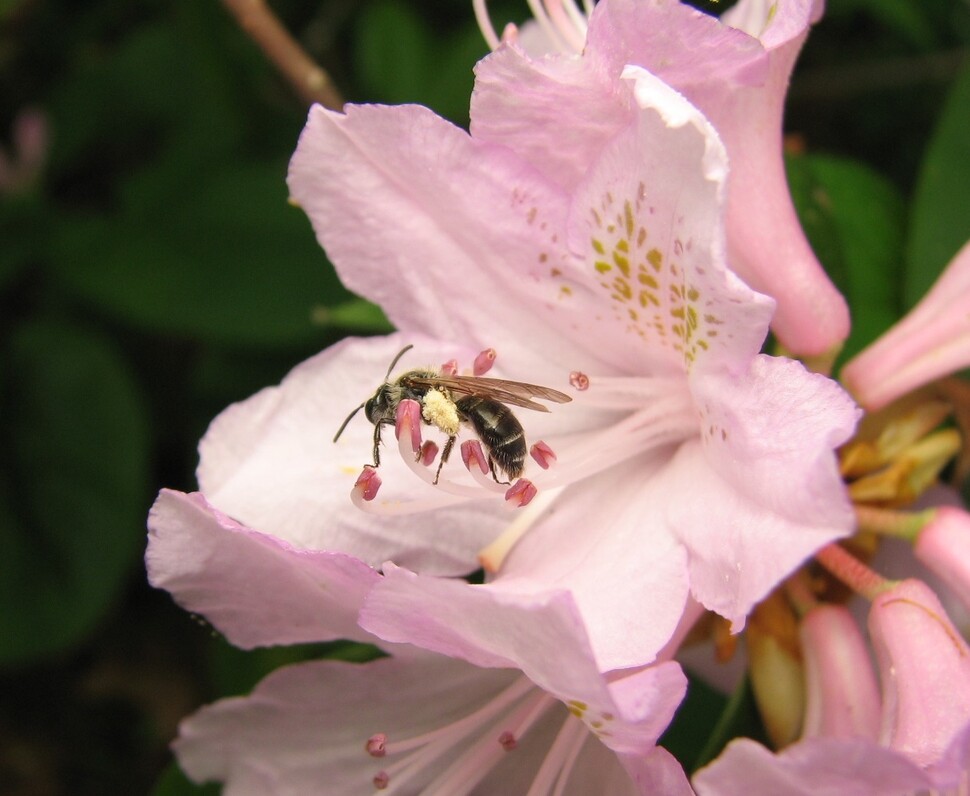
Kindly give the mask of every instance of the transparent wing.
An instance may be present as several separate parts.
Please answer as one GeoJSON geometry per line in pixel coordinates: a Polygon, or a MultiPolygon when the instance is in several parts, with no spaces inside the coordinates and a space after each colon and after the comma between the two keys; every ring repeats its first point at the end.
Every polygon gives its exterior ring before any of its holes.
{"type": "Polygon", "coordinates": [[[469,376],[452,376],[437,374],[430,377],[406,375],[400,380],[412,386],[430,388],[443,387],[455,393],[489,398],[506,404],[546,412],[550,411],[547,407],[530,399],[537,398],[558,403],[567,403],[572,400],[570,396],[554,389],[532,384],[493,378],[469,376]]]}

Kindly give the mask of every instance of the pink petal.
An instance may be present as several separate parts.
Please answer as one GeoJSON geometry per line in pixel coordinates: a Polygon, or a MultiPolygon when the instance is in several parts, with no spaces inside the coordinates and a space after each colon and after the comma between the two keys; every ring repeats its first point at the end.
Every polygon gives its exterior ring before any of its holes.
{"type": "Polygon", "coordinates": [[[510,553],[497,579],[486,587],[513,598],[555,589],[569,590],[582,617],[599,668],[603,671],[651,663],[671,638],[684,611],[689,592],[687,551],[676,542],[666,523],[670,495],[664,492],[645,465],[621,465],[569,488],[510,553]]]}
{"type": "Polygon", "coordinates": [[[511,594],[452,580],[421,576],[387,564],[381,588],[373,592],[360,616],[362,626],[389,642],[403,641],[485,667],[517,667],[540,687],[567,703],[588,706],[584,718],[609,715],[609,735],[602,738],[609,747],[621,753],[648,752],[668,724],[686,689],[686,680],[678,665],[670,662],[646,669],[608,685],[601,678],[583,624],[570,593],[559,591],[536,594],[511,594]]]}
{"type": "Polygon", "coordinates": [[[877,410],[899,397],[931,381],[970,365],[970,246],[970,242],[961,249],[931,289],[915,308],[890,330],[848,363],[842,371],[842,378],[847,387],[867,409],[877,410]]]}
{"type": "Polygon", "coordinates": [[[516,351],[521,367],[540,383],[557,386],[571,370],[586,368],[594,360],[543,319],[558,299],[547,277],[567,255],[564,247],[565,195],[503,148],[482,143],[420,106],[387,107],[350,105],[343,115],[314,106],[292,161],[288,181],[292,194],[309,216],[320,240],[348,288],[382,306],[394,324],[409,335],[423,333],[481,350],[516,351]]]}
{"type": "Polygon", "coordinates": [[[743,378],[725,374],[699,377],[691,381],[696,403],[702,407],[702,443],[685,443],[660,478],[669,501],[668,520],[678,539],[688,546],[692,592],[702,604],[730,619],[739,630],[750,607],[821,546],[852,531],[854,519],[832,450],[853,432],[858,412],[846,394],[832,381],[807,371],[797,362],[759,355],[743,378]]]}
{"type": "Polygon", "coordinates": [[[377,501],[416,501],[424,510],[395,516],[393,522],[379,521],[351,505],[350,493],[363,465],[371,461],[374,429],[361,412],[349,423],[336,445],[331,441],[347,414],[376,391],[394,355],[409,341],[417,346],[399,366],[399,371],[456,356],[460,361],[470,362],[474,352],[412,336],[407,338],[397,335],[384,338],[348,339],[296,367],[281,383],[227,409],[214,420],[200,444],[199,486],[213,505],[248,525],[271,534],[300,549],[345,551],[376,567],[387,558],[427,571],[453,574],[466,573],[476,567],[476,552],[502,530],[509,517],[498,501],[448,503],[447,497],[416,478],[397,454],[392,427],[385,430],[380,472],[383,483],[377,501]]]}
{"type": "Polygon", "coordinates": [[[199,493],[190,495],[163,489],[149,514],[149,536],[146,560],[149,580],[154,586],[168,590],[185,609],[203,615],[235,645],[245,648],[275,644],[288,644],[344,638],[373,642],[373,638],[357,626],[357,614],[367,592],[380,578],[377,572],[353,557],[338,553],[296,550],[281,540],[243,526],[211,507],[199,493]]]}
{"type": "MultiPolygon", "coordinates": [[[[600,297],[603,318],[594,334],[612,350],[620,350],[627,362],[639,363],[639,373],[682,372],[702,362],[714,362],[720,367],[736,367],[760,348],[768,329],[774,302],[748,289],[725,266],[722,218],[724,182],[727,174],[726,154],[716,133],[699,112],[681,96],[644,70],[631,67],[624,73],[639,109],[632,124],[609,142],[577,190],[571,210],[569,247],[581,257],[561,275],[578,295],[580,286],[600,297]]],[[[594,320],[589,319],[582,330],[589,335],[594,320]]]]}
{"type": "Polygon", "coordinates": [[[581,60],[553,57],[535,61],[507,47],[480,63],[472,106],[472,129],[475,137],[508,145],[551,178],[568,187],[576,183],[607,141],[627,124],[628,102],[616,87],[626,65],[640,65],[682,93],[710,119],[726,145],[731,161],[727,226],[731,267],[752,287],[779,301],[773,328],[790,350],[809,355],[825,354],[848,334],[848,312],[843,298],[831,284],[807,243],[790,200],[782,156],[782,107],[790,73],[810,23],[817,18],[821,4],[800,0],[771,6],[771,18],[766,4],[746,4],[727,18],[763,37],[761,41],[679,3],[662,1],[607,0],[598,4],[591,20],[587,47],[581,60]],[[583,118],[583,125],[563,125],[562,118],[583,118]]]}
{"type": "Polygon", "coordinates": [[[929,779],[914,765],[901,756],[870,741],[859,739],[830,739],[816,738],[797,743],[776,754],[750,739],[744,738],[732,741],[718,759],[696,773],[692,781],[699,796],[858,796],[908,796],[930,784],[929,779]]]}

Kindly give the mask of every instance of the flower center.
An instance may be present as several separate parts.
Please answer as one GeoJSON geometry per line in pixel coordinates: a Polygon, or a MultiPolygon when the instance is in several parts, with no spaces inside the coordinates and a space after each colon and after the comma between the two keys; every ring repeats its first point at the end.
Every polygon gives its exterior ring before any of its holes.
{"type": "MultiPolygon", "coordinates": [[[[511,685],[479,708],[448,724],[408,738],[394,739],[381,732],[370,736],[363,745],[365,753],[385,764],[372,777],[375,789],[388,793],[413,792],[417,787],[424,796],[461,796],[471,791],[511,754],[515,753],[523,739],[544,719],[559,720],[552,712],[561,703],[536,687],[526,677],[518,677],[511,685]]],[[[539,768],[527,795],[542,796],[560,792],[583,745],[591,736],[584,724],[571,713],[567,715],[560,730],[539,768]]]]}

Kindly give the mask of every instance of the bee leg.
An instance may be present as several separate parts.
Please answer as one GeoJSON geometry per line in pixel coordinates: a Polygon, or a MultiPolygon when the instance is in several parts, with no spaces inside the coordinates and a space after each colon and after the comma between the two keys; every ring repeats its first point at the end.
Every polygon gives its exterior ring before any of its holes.
{"type": "Polygon", "coordinates": [[[510,485],[510,481],[502,481],[498,478],[494,460],[490,455],[488,459],[489,469],[492,477],[495,482],[500,485],[510,485]]]}
{"type": "Polygon", "coordinates": [[[373,453],[374,467],[377,468],[380,464],[380,456],[379,449],[381,441],[381,423],[376,423],[374,427],[373,444],[373,453]]]}
{"type": "Polygon", "coordinates": [[[437,470],[433,482],[433,484],[437,485],[443,465],[447,461],[456,441],[456,436],[449,436],[447,441],[442,451],[437,470]]]}

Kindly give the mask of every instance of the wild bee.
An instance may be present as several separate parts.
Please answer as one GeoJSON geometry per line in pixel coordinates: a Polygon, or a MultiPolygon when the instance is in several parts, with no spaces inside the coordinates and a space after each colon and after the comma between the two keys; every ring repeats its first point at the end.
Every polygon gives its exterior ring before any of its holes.
{"type": "Polygon", "coordinates": [[[486,377],[449,375],[428,369],[411,370],[390,381],[390,373],[403,355],[414,346],[408,345],[395,356],[388,369],[385,380],[372,397],[353,410],[338,430],[333,441],[337,441],[352,418],[363,408],[367,419],[374,425],[373,446],[374,468],[380,465],[381,430],[384,425],[395,425],[398,406],[404,399],[412,399],[421,404],[423,421],[438,428],[448,436],[433,483],[437,485],[442,467],[449,457],[462,424],[470,424],[485,449],[492,478],[500,484],[497,471],[504,473],[510,481],[519,477],[523,470],[527,447],[522,425],[506,404],[548,413],[549,408],[531,399],[537,398],[558,403],[571,402],[571,397],[556,390],[536,385],[486,377]]]}

